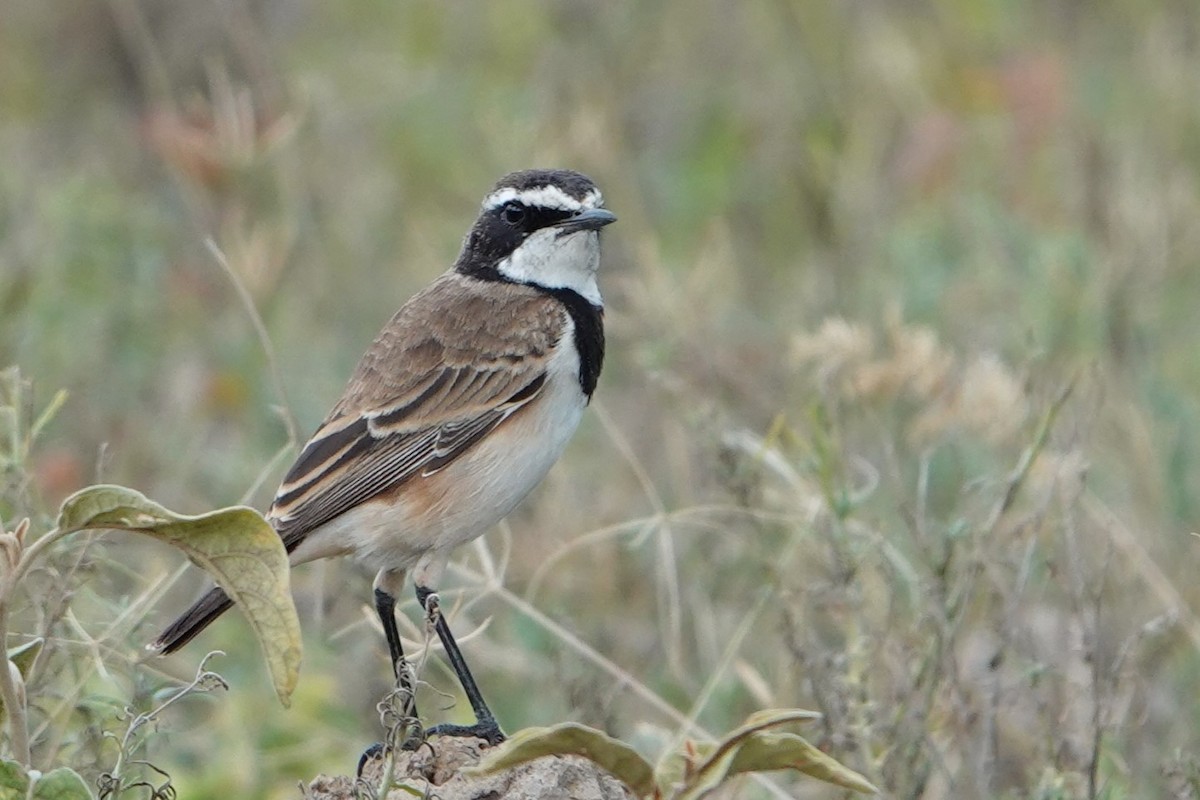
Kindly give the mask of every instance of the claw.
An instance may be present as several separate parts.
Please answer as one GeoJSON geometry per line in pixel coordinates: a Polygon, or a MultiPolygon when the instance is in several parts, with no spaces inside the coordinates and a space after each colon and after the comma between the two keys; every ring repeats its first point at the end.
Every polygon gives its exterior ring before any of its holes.
{"type": "Polygon", "coordinates": [[[481,739],[487,742],[489,746],[497,746],[507,739],[494,719],[479,720],[473,725],[461,725],[441,724],[433,727],[426,732],[428,736],[469,737],[481,739]]]}
{"type": "Polygon", "coordinates": [[[356,768],[356,778],[361,778],[363,770],[367,763],[381,757],[385,754],[386,750],[384,743],[380,742],[376,742],[365,749],[361,755],[356,768]]]}

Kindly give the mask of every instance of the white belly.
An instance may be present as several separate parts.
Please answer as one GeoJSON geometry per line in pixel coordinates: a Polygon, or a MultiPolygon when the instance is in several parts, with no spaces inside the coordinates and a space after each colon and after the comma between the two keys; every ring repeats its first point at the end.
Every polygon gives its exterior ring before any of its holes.
{"type": "Polygon", "coordinates": [[[368,501],[311,532],[291,556],[294,564],[334,555],[352,554],[374,569],[409,570],[423,557],[437,551],[448,551],[485,533],[510,512],[543,478],[560,456],[578,424],[587,402],[578,382],[579,358],[572,346],[560,346],[548,366],[547,379],[540,396],[435,475],[414,477],[391,503],[368,501]]]}

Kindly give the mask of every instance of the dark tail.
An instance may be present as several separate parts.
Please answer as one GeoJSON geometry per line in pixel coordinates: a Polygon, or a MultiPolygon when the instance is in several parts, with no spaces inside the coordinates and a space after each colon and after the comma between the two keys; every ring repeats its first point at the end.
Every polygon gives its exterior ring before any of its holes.
{"type": "Polygon", "coordinates": [[[163,654],[173,653],[187,643],[234,604],[221,588],[213,588],[164,630],[154,642],[149,645],[149,649],[156,650],[163,654]]]}

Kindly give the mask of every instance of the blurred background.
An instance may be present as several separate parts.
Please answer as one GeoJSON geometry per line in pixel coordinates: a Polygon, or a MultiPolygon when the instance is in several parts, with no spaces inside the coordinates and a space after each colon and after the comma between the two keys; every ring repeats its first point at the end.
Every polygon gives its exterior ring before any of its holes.
{"type": "MultiPolygon", "coordinates": [[[[31,516],[40,534],[67,493],[95,481],[122,483],[184,513],[247,501],[263,509],[297,445],[323,417],[368,341],[402,301],[450,265],[484,194],[503,172],[531,166],[573,167],[594,177],[621,222],[605,231],[608,357],[595,402],[562,462],[506,525],[462,551],[443,594],[484,691],[507,731],[571,719],[602,727],[654,756],[694,719],[693,736],[722,733],[759,708],[796,705],[825,713],[805,734],[897,798],[1200,797],[1200,313],[1200,11],[1191,0],[920,0],[561,2],[9,0],[0,11],[0,358],[8,427],[25,432],[62,389],[68,397],[34,441],[5,435],[0,520],[31,516]]],[[[92,781],[115,763],[127,706],[144,713],[191,679],[207,650],[232,689],[185,699],[163,713],[138,754],[170,775],[180,798],[286,798],[319,772],[347,773],[380,731],[375,705],[390,685],[385,645],[369,608],[371,574],[350,562],[304,567],[293,576],[306,642],[304,673],[291,710],[278,707],[247,625],[233,613],[174,658],[146,660],[142,645],[194,597],[203,579],[174,552],[137,536],[72,538],[28,582],[13,630],[50,637],[30,684],[36,763],[72,765],[92,781]]],[[[422,709],[436,720],[470,716],[438,652],[425,665],[422,709]]],[[[785,775],[727,787],[722,797],[836,797],[839,791],[785,775]]],[[[423,639],[412,600],[403,605],[412,649],[423,639]]]]}

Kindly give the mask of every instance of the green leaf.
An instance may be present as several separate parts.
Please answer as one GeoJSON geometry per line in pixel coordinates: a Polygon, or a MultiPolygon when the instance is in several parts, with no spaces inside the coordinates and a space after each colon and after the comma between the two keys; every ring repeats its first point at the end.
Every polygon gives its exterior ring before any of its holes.
{"type": "Polygon", "coordinates": [[[682,788],[690,779],[699,763],[707,761],[717,747],[715,743],[686,740],[680,749],[663,757],[655,767],[655,781],[663,795],[668,795],[670,790],[682,788]]]}
{"type": "Polygon", "coordinates": [[[700,745],[690,742],[685,743],[684,750],[668,759],[659,771],[662,781],[670,780],[680,788],[675,800],[696,800],[718,786],[731,775],[741,747],[753,737],[769,729],[787,724],[812,721],[821,717],[820,713],[798,709],[768,709],[753,714],[715,745],[700,745]]]}
{"type": "Polygon", "coordinates": [[[18,668],[22,677],[27,677],[30,669],[42,648],[45,639],[40,637],[8,650],[7,656],[18,668]]]}
{"type": "Polygon", "coordinates": [[[127,530],[145,534],[180,548],[192,561],[205,570],[244,612],[264,651],[272,682],[282,705],[287,706],[298,679],[301,659],[301,642],[298,618],[290,593],[288,560],[283,543],[270,524],[256,510],[246,507],[231,507],[196,516],[179,515],[155,503],[136,491],[119,486],[102,485],[85,488],[63,501],[57,525],[62,532],[91,528],[127,530]]]}
{"type": "Polygon", "coordinates": [[[625,783],[640,797],[652,794],[655,790],[653,770],[650,764],[630,746],[598,730],[569,721],[555,726],[524,729],[511,736],[505,743],[489,751],[487,756],[476,766],[463,772],[475,775],[487,775],[506,770],[541,757],[553,755],[577,755],[589,759],[625,783]]]}
{"type": "Polygon", "coordinates": [[[60,767],[43,776],[35,785],[33,795],[34,800],[92,800],[93,796],[87,785],[79,775],[69,768],[60,767]]]}
{"type": "Polygon", "coordinates": [[[823,715],[818,712],[800,709],[765,709],[750,715],[742,724],[723,739],[722,743],[735,741],[746,735],[788,724],[809,722],[821,719],[823,715]]]}
{"type": "Polygon", "coordinates": [[[759,732],[743,741],[726,772],[726,777],[748,772],[792,769],[826,782],[863,793],[879,793],[878,789],[863,776],[843,765],[801,737],[790,733],[776,734],[759,732]]]}
{"type": "MultiPolygon", "coordinates": [[[[44,640],[40,637],[8,650],[7,654],[11,676],[20,696],[24,694],[24,682],[34,661],[41,650],[44,640]]],[[[7,713],[2,696],[0,699],[0,720],[5,719],[7,713]]]]}
{"type": "Polygon", "coordinates": [[[0,800],[24,800],[28,791],[29,781],[28,777],[23,766],[15,761],[3,760],[0,764],[0,800]]]}
{"type": "MultiPolygon", "coordinates": [[[[740,726],[729,733],[713,747],[706,760],[696,768],[695,779],[698,785],[704,785],[706,791],[719,784],[722,777],[713,782],[705,781],[704,776],[709,772],[723,776],[736,753],[737,749],[745,739],[757,733],[787,724],[812,721],[821,718],[821,713],[799,709],[766,709],[750,715],[740,726]]],[[[693,795],[699,797],[703,792],[693,795]]]]}
{"type": "Polygon", "coordinates": [[[671,796],[676,800],[697,800],[716,788],[729,777],[729,770],[744,739],[729,747],[713,748],[713,751],[698,769],[694,768],[685,771],[682,785],[678,787],[678,792],[671,796]]]}
{"type": "Polygon", "coordinates": [[[0,762],[0,800],[25,800],[29,797],[39,800],[93,800],[93,796],[87,785],[80,776],[69,768],[61,767],[46,774],[31,773],[35,779],[31,796],[29,790],[32,776],[18,762],[5,760],[0,762]]]}
{"type": "MultiPolygon", "coordinates": [[[[11,661],[5,661],[5,665],[0,665],[0,669],[7,668],[17,696],[21,705],[24,706],[26,697],[23,677],[17,665],[11,661]]],[[[0,697],[0,720],[6,720],[8,713],[7,707],[2,697],[0,697]]]]}

